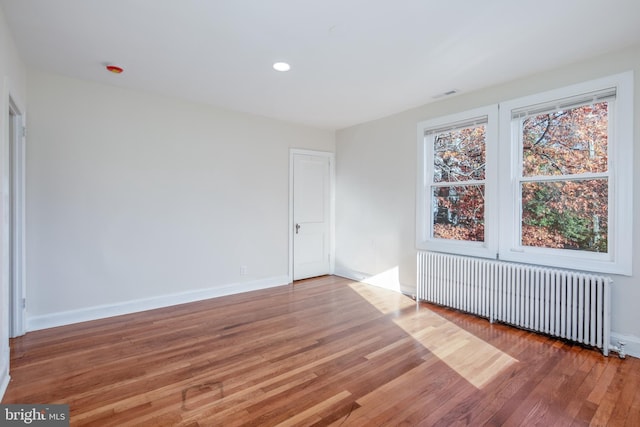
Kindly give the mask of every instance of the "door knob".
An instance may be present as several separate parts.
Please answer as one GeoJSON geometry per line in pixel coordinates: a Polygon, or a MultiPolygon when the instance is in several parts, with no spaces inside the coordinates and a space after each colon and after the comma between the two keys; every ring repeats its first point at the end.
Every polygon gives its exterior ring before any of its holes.
{"type": "Polygon", "coordinates": [[[296,224],[295,226],[296,234],[298,234],[299,233],[300,225],[301,224],[296,224]]]}

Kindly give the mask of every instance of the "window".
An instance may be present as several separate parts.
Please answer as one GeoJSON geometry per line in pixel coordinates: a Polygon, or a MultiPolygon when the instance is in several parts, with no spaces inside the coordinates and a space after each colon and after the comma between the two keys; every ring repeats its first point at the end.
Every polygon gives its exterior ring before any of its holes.
{"type": "Polygon", "coordinates": [[[632,213],[633,84],[631,72],[505,102],[499,105],[419,123],[419,162],[417,246],[421,249],[495,258],[521,262],[606,273],[631,274],[631,239],[632,213]]]}
{"type": "Polygon", "coordinates": [[[419,227],[418,247],[477,256],[492,256],[495,252],[494,237],[486,233],[486,229],[492,227],[492,221],[497,215],[495,196],[495,183],[488,185],[489,181],[495,181],[495,145],[497,138],[497,106],[492,106],[424,122],[419,127],[419,148],[422,167],[421,181],[418,187],[419,217],[424,218],[419,227]]]}
{"type": "Polygon", "coordinates": [[[632,225],[633,76],[630,72],[506,102],[500,104],[500,146],[506,148],[500,158],[501,189],[500,242],[500,259],[592,271],[631,275],[632,244],[629,237],[632,225]]]}

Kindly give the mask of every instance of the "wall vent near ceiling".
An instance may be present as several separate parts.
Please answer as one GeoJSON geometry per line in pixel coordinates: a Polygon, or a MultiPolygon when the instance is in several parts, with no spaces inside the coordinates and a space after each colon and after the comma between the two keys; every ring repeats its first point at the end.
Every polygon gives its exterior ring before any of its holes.
{"type": "Polygon", "coordinates": [[[438,99],[444,97],[450,96],[455,94],[459,92],[460,91],[456,89],[452,89],[445,92],[433,96],[434,99],[438,99]]]}

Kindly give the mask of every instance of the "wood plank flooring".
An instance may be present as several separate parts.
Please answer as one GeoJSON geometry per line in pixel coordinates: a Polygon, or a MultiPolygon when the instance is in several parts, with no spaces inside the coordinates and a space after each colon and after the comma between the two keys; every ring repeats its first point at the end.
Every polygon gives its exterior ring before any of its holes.
{"type": "Polygon", "coordinates": [[[640,426],[640,358],[603,357],[598,351],[498,324],[436,306],[416,303],[406,296],[329,275],[281,287],[34,332],[11,341],[11,381],[2,403],[69,403],[72,425],[119,426],[388,426],[509,426],[532,425],[555,426],[640,426]]]}

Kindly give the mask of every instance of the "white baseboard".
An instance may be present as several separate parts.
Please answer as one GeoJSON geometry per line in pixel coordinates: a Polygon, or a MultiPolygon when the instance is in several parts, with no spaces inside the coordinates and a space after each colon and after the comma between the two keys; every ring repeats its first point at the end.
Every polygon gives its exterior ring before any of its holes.
{"type": "MultiPolygon", "coordinates": [[[[639,337],[612,332],[610,337],[612,346],[618,346],[618,342],[620,341],[625,343],[624,348],[624,352],[628,355],[638,358],[640,358],[640,339],[639,337]]],[[[614,357],[616,354],[614,352],[614,357]]]]}
{"type": "Polygon", "coordinates": [[[349,269],[337,268],[334,274],[338,276],[375,286],[391,290],[412,296],[415,294],[415,288],[409,288],[401,284],[396,274],[389,272],[373,275],[349,269]]]}
{"type": "Polygon", "coordinates": [[[364,281],[366,278],[368,276],[362,273],[351,270],[346,269],[336,268],[334,272],[334,275],[352,280],[357,281],[364,281]]]}
{"type": "Polygon", "coordinates": [[[32,331],[121,315],[192,302],[229,295],[280,286],[290,283],[288,276],[280,276],[247,282],[226,285],[219,287],[184,292],[111,304],[89,307],[81,309],[35,316],[27,316],[27,331],[32,331]]]}

